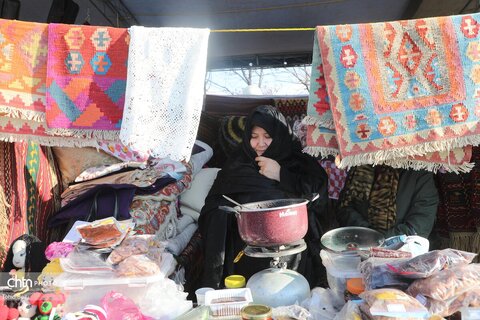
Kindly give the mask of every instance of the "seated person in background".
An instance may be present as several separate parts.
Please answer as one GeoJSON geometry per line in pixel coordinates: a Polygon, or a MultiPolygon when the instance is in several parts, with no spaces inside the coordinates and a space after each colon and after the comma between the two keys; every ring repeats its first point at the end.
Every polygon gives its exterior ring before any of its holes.
{"type": "Polygon", "coordinates": [[[397,235],[417,235],[428,238],[435,222],[439,197],[434,181],[433,173],[422,170],[418,171],[401,169],[395,169],[391,167],[382,165],[377,166],[363,165],[349,170],[345,186],[340,196],[337,217],[340,226],[359,226],[374,229],[384,234],[386,238],[397,235]]]}
{"type": "Polygon", "coordinates": [[[326,216],[327,204],[327,174],[314,158],[302,152],[300,143],[293,134],[283,115],[272,106],[259,106],[251,112],[246,121],[243,141],[231,155],[217,177],[206,199],[199,218],[199,229],[204,242],[204,262],[200,285],[215,288],[222,287],[224,278],[232,274],[241,274],[247,279],[255,273],[269,267],[270,258],[252,258],[245,255],[236,263],[233,262],[238,253],[244,249],[246,245],[240,238],[235,215],[219,209],[220,205],[234,206],[221,196],[226,195],[243,204],[252,202],[277,199],[310,197],[313,193],[320,193],[319,198],[308,205],[308,231],[305,239],[308,248],[301,253],[282,258],[290,269],[295,269],[306,277],[312,287],[318,285],[321,262],[319,255],[320,238],[323,232],[321,219],[326,216]]]}

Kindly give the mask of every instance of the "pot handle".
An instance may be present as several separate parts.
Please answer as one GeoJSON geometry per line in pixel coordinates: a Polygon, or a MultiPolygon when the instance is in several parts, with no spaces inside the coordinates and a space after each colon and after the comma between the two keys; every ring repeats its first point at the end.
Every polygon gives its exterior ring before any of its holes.
{"type": "Polygon", "coordinates": [[[223,210],[230,213],[236,213],[234,214],[239,215],[239,212],[238,212],[234,209],[232,207],[226,206],[219,206],[218,208],[221,210],[223,210]]]}

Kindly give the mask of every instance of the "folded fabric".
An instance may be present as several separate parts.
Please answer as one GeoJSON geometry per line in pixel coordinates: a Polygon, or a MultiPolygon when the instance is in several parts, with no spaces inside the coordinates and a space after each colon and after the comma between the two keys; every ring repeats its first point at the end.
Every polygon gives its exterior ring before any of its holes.
{"type": "Polygon", "coordinates": [[[120,142],[102,140],[97,141],[98,147],[107,153],[123,161],[137,161],[142,162],[148,160],[149,156],[148,154],[138,152],[130,149],[129,147],[125,146],[120,142]]]}
{"type": "Polygon", "coordinates": [[[124,113],[121,127],[120,138],[122,143],[139,152],[147,153],[156,158],[169,157],[173,160],[189,160],[196,135],[202,107],[209,29],[169,28],[147,28],[139,26],[134,26],[129,29],[131,38],[129,49],[128,71],[124,113]]]}
{"type": "MultiPolygon", "coordinates": [[[[401,158],[406,159],[407,166],[414,163],[407,157],[424,156],[429,152],[444,152],[449,156],[451,150],[480,142],[479,136],[480,128],[478,124],[477,95],[480,84],[476,76],[478,67],[475,53],[478,37],[478,28],[469,30],[468,26],[477,24],[480,19],[479,13],[470,15],[432,18],[414,20],[350,25],[325,26],[317,27],[315,44],[319,51],[314,50],[318,62],[312,65],[312,82],[318,86],[311,88],[309,105],[307,112],[310,123],[332,128],[327,120],[330,107],[343,167],[365,164],[375,164],[389,160],[401,158]]],[[[469,170],[471,166],[462,169],[469,170]]]]}
{"type": "Polygon", "coordinates": [[[79,196],[64,206],[53,216],[49,219],[48,224],[49,227],[53,227],[67,223],[73,220],[85,220],[88,216],[96,197],[97,205],[97,210],[95,219],[101,219],[114,215],[115,202],[117,201],[118,215],[118,219],[129,219],[130,217],[129,209],[135,193],[136,188],[134,185],[122,184],[111,184],[109,185],[98,185],[79,196]],[[96,195],[98,191],[102,191],[97,196],[96,195]]]}
{"type": "Polygon", "coordinates": [[[81,182],[91,180],[108,175],[109,174],[125,169],[146,169],[146,163],[142,162],[129,161],[110,165],[104,165],[96,167],[92,167],[87,169],[82,172],[75,178],[75,182],[81,182]]]}

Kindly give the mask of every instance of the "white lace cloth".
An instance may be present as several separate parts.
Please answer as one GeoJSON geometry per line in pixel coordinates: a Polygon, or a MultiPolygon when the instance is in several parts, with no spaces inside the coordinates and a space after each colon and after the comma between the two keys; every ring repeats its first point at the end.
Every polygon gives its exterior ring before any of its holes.
{"type": "Polygon", "coordinates": [[[134,150],[148,153],[154,157],[169,157],[173,160],[189,160],[197,132],[203,101],[209,29],[177,28],[149,28],[138,26],[134,26],[129,29],[130,37],[126,92],[126,98],[120,135],[121,141],[134,150]]]}

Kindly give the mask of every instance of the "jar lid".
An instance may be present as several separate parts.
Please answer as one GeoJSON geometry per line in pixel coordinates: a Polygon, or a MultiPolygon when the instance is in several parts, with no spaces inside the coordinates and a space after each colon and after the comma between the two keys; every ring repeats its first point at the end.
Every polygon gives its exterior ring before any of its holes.
{"type": "Polygon", "coordinates": [[[349,278],[351,279],[347,279],[346,284],[347,289],[350,293],[358,295],[359,294],[363,292],[364,292],[365,288],[364,286],[363,279],[361,278],[349,278]]]}
{"type": "Polygon", "coordinates": [[[227,288],[241,288],[245,287],[246,281],[245,277],[244,277],[241,275],[231,275],[227,277],[226,277],[224,281],[226,289],[227,288]]]}
{"type": "Polygon", "coordinates": [[[267,319],[271,318],[272,314],[272,310],[269,306],[265,305],[257,304],[252,304],[246,306],[241,309],[241,313],[242,319],[254,320],[259,319],[267,319]]]}

